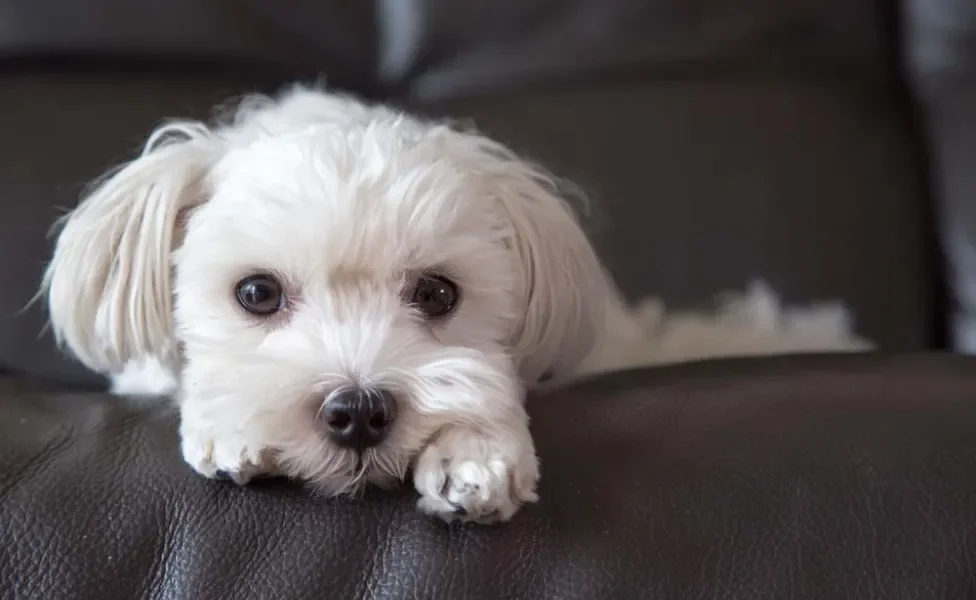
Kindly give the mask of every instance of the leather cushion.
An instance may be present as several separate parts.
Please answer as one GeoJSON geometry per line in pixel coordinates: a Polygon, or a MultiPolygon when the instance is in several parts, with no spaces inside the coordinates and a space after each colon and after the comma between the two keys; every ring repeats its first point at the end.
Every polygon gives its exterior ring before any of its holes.
{"type": "Polygon", "coordinates": [[[938,343],[940,328],[936,325],[938,270],[929,200],[923,177],[924,157],[913,132],[914,124],[897,86],[882,77],[810,75],[799,77],[690,78],[592,87],[568,84],[545,91],[500,95],[478,95],[452,101],[416,105],[431,113],[469,119],[485,131],[582,187],[592,202],[586,222],[605,261],[630,298],[656,294],[682,309],[705,306],[721,290],[743,289],[750,280],[762,277],[790,303],[842,300],[852,311],[858,330],[888,349],[925,349],[938,343]]]}
{"type": "Polygon", "coordinates": [[[63,392],[9,379],[0,382],[0,588],[18,598],[224,598],[247,597],[332,598],[663,598],[962,598],[976,588],[976,481],[972,472],[976,459],[976,361],[963,357],[866,355],[715,362],[608,376],[530,402],[534,433],[543,463],[542,500],[501,527],[447,526],[415,513],[413,492],[373,493],[362,499],[315,499],[294,484],[273,482],[242,488],[193,476],[179,459],[174,418],[161,412],[137,412],[104,395],[63,392]]]}

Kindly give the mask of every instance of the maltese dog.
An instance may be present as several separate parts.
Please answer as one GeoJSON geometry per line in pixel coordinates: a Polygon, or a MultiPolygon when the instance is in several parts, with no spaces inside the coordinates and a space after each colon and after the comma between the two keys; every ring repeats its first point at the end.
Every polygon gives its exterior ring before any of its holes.
{"type": "Polygon", "coordinates": [[[109,376],[115,394],[175,396],[179,409],[182,454],[189,466],[206,477],[228,477],[241,485],[259,475],[296,477],[329,495],[359,492],[367,484],[390,485],[412,475],[421,510],[448,520],[506,522],[524,503],[535,501],[540,470],[524,404],[526,388],[555,385],[588,373],[707,357],[785,352],[863,350],[871,345],[854,334],[840,305],[785,310],[762,283],[724,299],[713,314],[668,314],[656,300],[629,308],[603,268],[569,204],[569,197],[552,176],[487,137],[317,89],[296,87],[274,98],[252,96],[212,126],[193,121],[172,122],[155,129],[138,158],[105,176],[65,218],[42,286],[56,339],[89,368],[109,376]]]}

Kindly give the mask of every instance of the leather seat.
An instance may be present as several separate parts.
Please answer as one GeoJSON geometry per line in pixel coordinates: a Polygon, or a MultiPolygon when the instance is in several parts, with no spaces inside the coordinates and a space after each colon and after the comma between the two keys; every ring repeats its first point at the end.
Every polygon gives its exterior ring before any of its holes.
{"type": "Polygon", "coordinates": [[[8,597],[97,599],[166,598],[413,598],[518,599],[671,598],[964,598],[973,590],[976,412],[973,359],[943,356],[880,356],[725,361],[599,378],[554,395],[529,399],[542,464],[541,503],[525,508],[511,523],[495,527],[447,525],[417,514],[411,490],[332,500],[314,498],[295,484],[270,482],[245,488],[198,478],[184,467],[177,451],[172,414],[137,412],[103,395],[63,392],[28,382],[0,382],[0,511],[0,587],[8,597]]]}

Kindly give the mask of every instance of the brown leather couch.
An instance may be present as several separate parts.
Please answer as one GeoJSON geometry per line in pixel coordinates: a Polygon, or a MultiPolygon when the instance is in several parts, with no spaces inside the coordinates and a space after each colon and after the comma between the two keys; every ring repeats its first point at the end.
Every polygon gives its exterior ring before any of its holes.
{"type": "Polygon", "coordinates": [[[257,0],[0,0],[0,314],[0,597],[41,599],[376,598],[964,598],[976,591],[976,361],[936,349],[976,349],[976,46],[976,14],[964,0],[414,0],[265,2],[257,0]],[[794,357],[719,361],[603,376],[529,402],[543,467],[542,500],[502,527],[447,526],[416,514],[410,488],[351,501],[313,498],[296,485],[270,481],[242,489],[196,477],[178,459],[174,416],[164,410],[136,411],[103,394],[103,383],[60,354],[43,331],[43,312],[27,305],[50,249],[45,234],[60,208],[72,206],[85,183],[132,152],[155,122],[167,116],[200,115],[228,96],[324,75],[330,84],[431,114],[465,117],[585,188],[599,208],[591,218],[595,242],[628,295],[660,294],[678,306],[700,305],[714,293],[761,275],[792,301],[842,297],[853,309],[860,331],[882,344],[882,353],[853,357],[794,357]]]}

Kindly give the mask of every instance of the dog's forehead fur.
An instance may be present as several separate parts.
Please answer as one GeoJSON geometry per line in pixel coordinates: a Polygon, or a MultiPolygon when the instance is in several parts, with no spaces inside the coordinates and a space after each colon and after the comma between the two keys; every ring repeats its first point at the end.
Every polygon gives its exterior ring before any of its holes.
{"type": "Polygon", "coordinates": [[[424,137],[392,120],[364,129],[324,125],[285,135],[270,136],[226,153],[210,172],[206,182],[209,201],[195,209],[188,220],[187,243],[197,245],[203,240],[220,239],[222,244],[233,243],[240,249],[235,259],[242,262],[288,264],[320,273],[329,272],[339,277],[353,273],[383,275],[413,270],[449,268],[453,265],[483,263],[486,257],[503,254],[504,240],[509,231],[477,169],[479,165],[457,158],[444,147],[463,142],[462,137],[437,136],[435,131],[424,137]]]}

